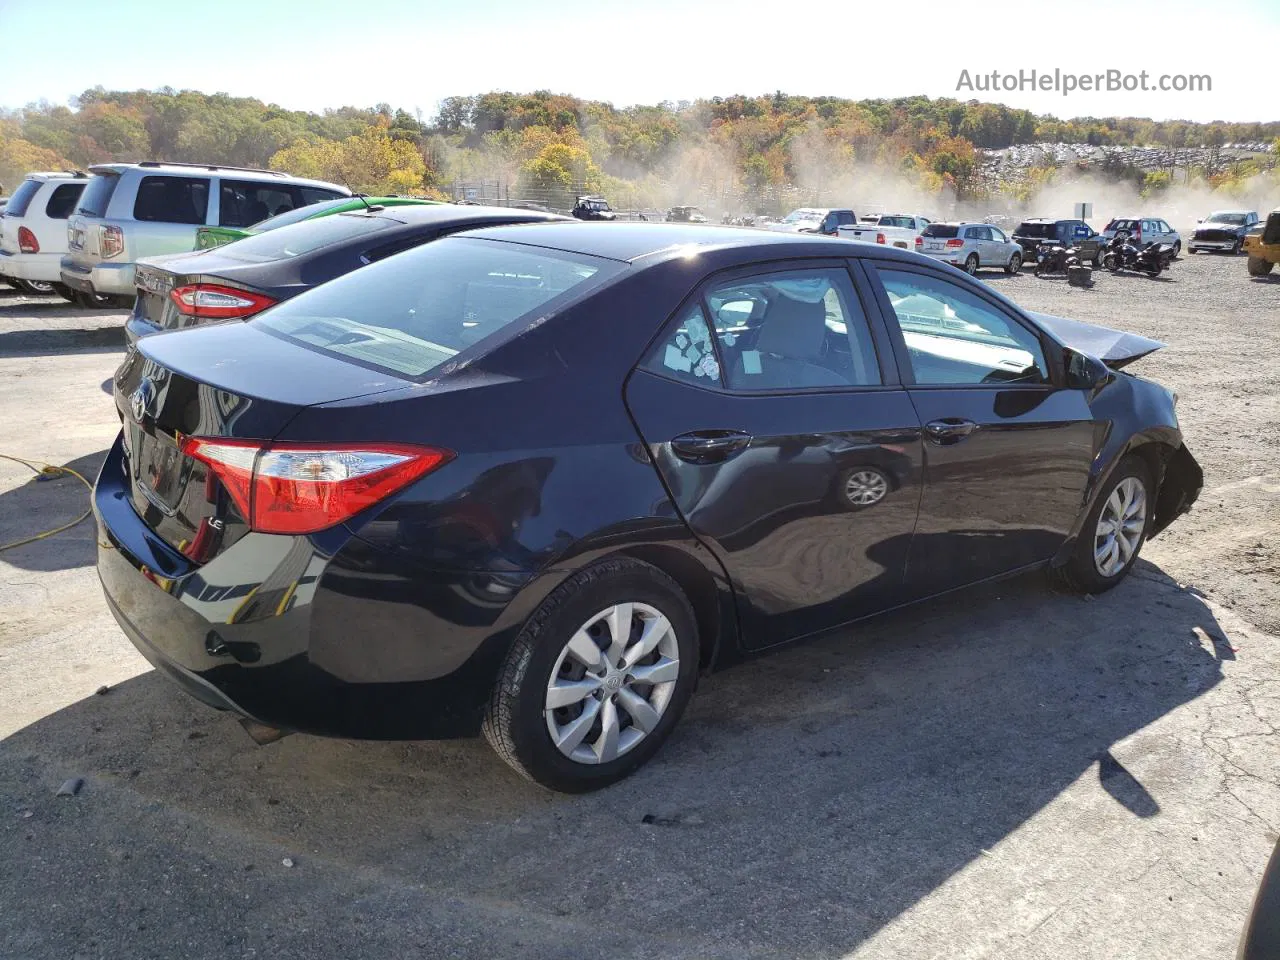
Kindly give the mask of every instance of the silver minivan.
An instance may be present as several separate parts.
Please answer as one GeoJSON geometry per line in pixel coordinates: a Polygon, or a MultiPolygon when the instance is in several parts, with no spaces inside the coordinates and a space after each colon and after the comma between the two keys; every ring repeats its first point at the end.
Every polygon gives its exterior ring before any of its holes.
{"type": "Polygon", "coordinates": [[[86,294],[135,296],[134,263],[143,257],[193,250],[197,227],[213,225],[243,227],[314,202],[350,195],[349,189],[330,183],[299,178],[277,171],[223,166],[176,163],[146,162],[97,164],[88,169],[93,174],[67,224],[67,253],[60,261],[61,282],[86,294]]]}

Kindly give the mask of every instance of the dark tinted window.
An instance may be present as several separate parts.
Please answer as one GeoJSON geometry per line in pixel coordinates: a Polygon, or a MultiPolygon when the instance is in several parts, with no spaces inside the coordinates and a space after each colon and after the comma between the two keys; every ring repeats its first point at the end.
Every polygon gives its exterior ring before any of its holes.
{"type": "Polygon", "coordinates": [[[294,210],[298,205],[293,189],[290,185],[270,182],[234,181],[223,179],[220,184],[219,225],[234,227],[247,227],[294,210]]]}
{"type": "Polygon", "coordinates": [[[1051,223],[1022,222],[1015,231],[1015,234],[1026,237],[1044,239],[1055,237],[1055,225],[1051,223]]]}
{"type": "Polygon", "coordinates": [[[61,184],[54,189],[46,205],[45,212],[46,216],[53,219],[68,219],[76,203],[83,191],[85,186],[83,182],[61,184]]]}
{"type": "Polygon", "coordinates": [[[192,224],[204,224],[206,219],[209,193],[209,180],[176,176],[145,176],[139,183],[133,214],[135,219],[141,221],[192,224]]]}
{"type": "MultiPolygon", "coordinates": [[[[498,242],[450,238],[427,244],[347,274],[278,305],[251,322],[269,332],[317,351],[402,377],[420,379],[469,348],[528,316],[547,317],[589,285],[614,275],[623,265],[581,255],[498,242]]],[[[263,236],[277,236],[304,225],[298,224],[263,236]]]]}
{"type": "Polygon", "coordinates": [[[10,198],[5,208],[5,214],[17,217],[24,216],[33,197],[41,188],[43,181],[31,179],[27,179],[21,184],[10,198]]]}
{"type": "Polygon", "coordinates": [[[923,231],[922,236],[933,238],[954,238],[958,236],[959,229],[957,225],[939,224],[929,224],[923,231]]]}
{"type": "Polygon", "coordinates": [[[1011,317],[968,290],[941,277],[877,268],[905,341],[916,382],[922,385],[1048,384],[1048,369],[1038,337],[1011,317]]]}
{"type": "MultiPolygon", "coordinates": [[[[869,330],[846,271],[835,267],[759,275],[723,283],[712,289],[705,298],[715,330],[726,385],[733,390],[771,390],[878,385],[881,381],[869,330]]],[[[720,373],[713,358],[703,361],[708,378],[720,373]]]]}
{"type": "Polygon", "coordinates": [[[856,221],[852,211],[838,211],[836,216],[838,225],[847,225],[854,224],[856,221]]]}
{"type": "Polygon", "coordinates": [[[357,236],[374,233],[396,225],[394,221],[373,215],[349,213],[306,220],[263,233],[256,234],[234,242],[220,249],[220,256],[250,262],[265,262],[292,258],[357,236]]]}
{"type": "Polygon", "coordinates": [[[909,229],[913,228],[915,224],[913,218],[908,216],[883,216],[879,218],[878,225],[883,227],[904,228],[909,229]]]}
{"type": "Polygon", "coordinates": [[[304,186],[298,187],[301,198],[303,204],[311,204],[346,196],[339,192],[316,187],[304,186]]]}
{"type": "Polygon", "coordinates": [[[104,174],[92,177],[81,195],[77,212],[90,216],[100,217],[105,216],[109,203],[119,182],[119,174],[104,174]]]}
{"type": "Polygon", "coordinates": [[[348,202],[350,198],[340,197],[300,206],[290,211],[252,225],[260,232],[272,230],[284,226],[321,215],[326,211],[342,206],[348,202]]]}

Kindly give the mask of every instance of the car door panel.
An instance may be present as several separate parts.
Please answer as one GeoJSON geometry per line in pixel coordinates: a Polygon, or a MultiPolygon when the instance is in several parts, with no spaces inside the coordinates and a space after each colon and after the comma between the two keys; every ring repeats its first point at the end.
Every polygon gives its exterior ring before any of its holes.
{"type": "Polygon", "coordinates": [[[745,648],[757,649],[829,628],[903,601],[906,562],[920,496],[923,441],[916,413],[902,388],[850,393],[814,393],[785,396],[741,396],[688,386],[639,369],[627,384],[626,401],[678,512],[701,542],[715,553],[735,585],[745,648]],[[721,460],[698,464],[677,449],[679,439],[712,431],[737,432],[750,438],[740,449],[721,460]],[[881,500],[862,509],[848,500],[845,487],[855,475],[870,469],[885,477],[887,488],[881,500]]]}
{"type": "MultiPolygon", "coordinates": [[[[749,304],[739,292],[764,279],[790,278],[820,271],[818,266],[784,273],[757,266],[708,281],[678,312],[626,386],[626,403],[676,509],[699,540],[719,558],[735,587],[744,647],[754,650],[827,629],[902,602],[906,562],[920,496],[923,441],[919,420],[897,373],[890,346],[876,310],[859,291],[860,267],[824,260],[823,275],[835,278],[847,327],[840,328],[824,298],[808,308],[827,346],[845,341],[863,359],[841,358],[833,367],[847,372],[845,385],[791,386],[771,376],[768,364],[778,346],[765,340],[773,322],[804,325],[803,314],[773,299],[749,304]]],[[[791,375],[797,383],[810,383],[808,366],[797,364],[791,375]]]]}
{"type": "MultiPolygon", "coordinates": [[[[961,382],[974,351],[988,364],[994,338],[966,333],[972,341],[957,339],[951,356],[922,340],[936,341],[963,323],[985,316],[1006,321],[1025,342],[1035,343],[1038,332],[985,295],[980,289],[920,268],[893,266],[892,271],[872,271],[895,287],[895,295],[918,288],[901,284],[894,278],[924,278],[919,289],[958,290],[957,298],[980,313],[941,317],[937,331],[922,333],[907,320],[905,335],[886,286],[876,290],[901,362],[902,376],[927,438],[923,446],[924,479],[919,516],[908,563],[907,588],[913,597],[925,596],[995,576],[1051,558],[1071,531],[1083,503],[1097,430],[1084,393],[1051,383],[961,382]]],[[[1039,362],[1047,378],[1061,380],[1041,345],[1039,362]]],[[[999,375],[1015,376],[1017,364],[1012,365],[999,375]]],[[[906,314],[911,297],[897,301],[906,314]]]]}

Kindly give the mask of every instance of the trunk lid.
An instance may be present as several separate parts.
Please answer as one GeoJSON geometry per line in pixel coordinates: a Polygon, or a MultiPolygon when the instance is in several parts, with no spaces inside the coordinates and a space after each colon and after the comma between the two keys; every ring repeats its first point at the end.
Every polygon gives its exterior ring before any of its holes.
{"type": "Polygon", "coordinates": [[[159,536],[195,563],[205,563],[249,531],[246,522],[214,473],[202,462],[181,453],[182,438],[193,436],[273,440],[303,407],[404,388],[405,381],[324,356],[240,323],[219,328],[144,339],[116,372],[112,393],[123,425],[126,479],[135,511],[159,536]]]}

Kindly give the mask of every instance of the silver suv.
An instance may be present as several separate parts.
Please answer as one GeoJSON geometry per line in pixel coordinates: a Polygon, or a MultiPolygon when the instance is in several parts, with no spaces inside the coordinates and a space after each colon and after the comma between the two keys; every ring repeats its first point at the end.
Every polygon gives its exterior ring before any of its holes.
{"type": "Polygon", "coordinates": [[[103,164],[90,167],[93,176],[80,197],[76,211],[67,224],[68,251],[59,264],[61,280],[66,286],[90,295],[135,296],[134,263],[143,257],[193,250],[198,226],[246,227],[261,220],[315,202],[350,195],[349,189],[329,183],[297,178],[281,172],[234,167],[177,163],[144,162],[103,164]]]}

